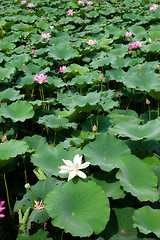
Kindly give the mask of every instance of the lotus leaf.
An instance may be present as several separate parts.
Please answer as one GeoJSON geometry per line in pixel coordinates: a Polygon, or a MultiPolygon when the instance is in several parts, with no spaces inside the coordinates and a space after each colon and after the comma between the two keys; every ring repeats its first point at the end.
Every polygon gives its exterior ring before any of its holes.
{"type": "Polygon", "coordinates": [[[34,111],[32,106],[29,102],[25,101],[21,101],[19,100],[15,102],[8,106],[6,106],[0,109],[0,115],[6,118],[11,118],[13,122],[17,122],[19,121],[23,122],[27,119],[32,118],[34,114],[34,111]]]}
{"type": "Polygon", "coordinates": [[[134,212],[133,219],[134,223],[134,227],[138,227],[139,231],[145,234],[151,233],[152,232],[158,237],[160,237],[159,223],[160,219],[160,210],[158,209],[152,209],[152,208],[148,206],[144,206],[144,207],[138,209],[134,212]]]}
{"type": "Polygon", "coordinates": [[[78,52],[79,51],[77,51],[74,49],[70,47],[66,48],[67,47],[63,45],[59,45],[51,48],[49,53],[49,57],[54,59],[55,60],[63,60],[61,59],[67,60],[73,58],[78,57],[80,56],[78,52]]]}
{"type": "Polygon", "coordinates": [[[106,133],[102,133],[98,135],[97,135],[95,140],[86,145],[83,149],[83,153],[85,157],[85,161],[89,161],[91,164],[92,165],[97,165],[103,170],[108,172],[115,168],[115,164],[119,158],[120,159],[123,156],[130,154],[130,151],[126,144],[125,145],[124,141],[118,139],[112,135],[106,133]]]}
{"type": "Polygon", "coordinates": [[[95,183],[90,181],[88,182],[84,182],[79,179],[76,183],[72,181],[67,182],[60,188],[55,189],[53,192],[48,193],[45,199],[45,208],[52,219],[52,223],[53,225],[63,229],[64,227],[65,232],[70,232],[74,236],[79,236],[81,237],[90,236],[94,231],[96,235],[101,232],[105,227],[106,223],[108,222],[110,213],[109,202],[107,197],[103,190],[95,183]]]}
{"type": "Polygon", "coordinates": [[[52,240],[52,238],[49,238],[47,237],[49,233],[48,232],[41,229],[37,231],[38,232],[32,235],[19,235],[17,238],[17,240],[40,240],[38,239],[45,240],[52,240]]]}
{"type": "Polygon", "coordinates": [[[124,156],[119,160],[115,163],[115,166],[120,169],[118,173],[116,174],[116,178],[119,179],[124,190],[129,192],[134,196],[135,196],[141,201],[148,201],[148,200],[152,202],[157,201],[159,198],[158,189],[156,188],[157,186],[157,178],[152,169],[152,168],[135,156],[133,155],[124,156]]]}
{"type": "Polygon", "coordinates": [[[1,101],[9,101],[7,100],[14,101],[22,98],[22,95],[18,94],[21,92],[19,91],[18,91],[13,88],[9,88],[5,89],[6,90],[0,92],[0,97],[1,101]]]}

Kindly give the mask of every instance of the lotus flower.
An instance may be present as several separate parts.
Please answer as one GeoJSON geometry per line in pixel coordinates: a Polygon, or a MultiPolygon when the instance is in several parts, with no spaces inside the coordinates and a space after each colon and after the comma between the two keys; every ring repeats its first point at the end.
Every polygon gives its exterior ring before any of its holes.
{"type": "Polygon", "coordinates": [[[78,2],[78,4],[83,4],[84,2],[80,0],[78,2]]]}
{"type": "Polygon", "coordinates": [[[41,37],[43,39],[48,39],[48,41],[51,36],[50,33],[46,33],[42,32],[41,37]]]}
{"type": "Polygon", "coordinates": [[[61,66],[59,72],[62,73],[64,73],[64,71],[66,68],[66,66],[62,66],[62,68],[61,66]]]}
{"type": "Polygon", "coordinates": [[[28,3],[27,7],[30,7],[31,8],[36,6],[32,3],[28,3]]]}
{"type": "Polygon", "coordinates": [[[127,37],[129,37],[133,35],[133,33],[131,32],[126,32],[125,35],[127,37]]]}
{"type": "Polygon", "coordinates": [[[91,38],[87,43],[89,43],[87,44],[91,46],[96,44],[97,43],[96,39],[92,40],[91,38]]]}
{"type": "Polygon", "coordinates": [[[72,10],[74,9],[70,9],[67,11],[68,15],[69,16],[73,16],[74,13],[76,13],[72,10]]]}
{"type": "MultiPolygon", "coordinates": [[[[6,201],[0,201],[0,213],[6,208],[4,207],[2,207],[5,202],[6,201]]],[[[5,215],[4,214],[0,214],[0,218],[0,219],[5,217],[5,215]]]]}
{"type": "Polygon", "coordinates": [[[142,41],[141,42],[137,41],[135,42],[134,42],[130,44],[128,44],[129,46],[129,50],[130,50],[142,47],[142,45],[144,45],[142,41]]]}
{"type": "Polygon", "coordinates": [[[48,75],[44,75],[43,73],[41,74],[38,75],[38,74],[34,77],[36,78],[33,78],[37,83],[42,84],[44,82],[48,82],[48,80],[46,80],[47,76],[48,75]]]}
{"type": "Polygon", "coordinates": [[[149,10],[152,11],[154,11],[159,8],[159,5],[157,4],[153,4],[150,8],[149,10]]]}
{"type": "Polygon", "coordinates": [[[93,2],[92,1],[88,1],[87,4],[89,6],[93,5],[93,2]]]}
{"type": "Polygon", "coordinates": [[[23,5],[27,3],[27,1],[23,0],[25,1],[21,1],[22,6],[23,5]]]}
{"type": "Polygon", "coordinates": [[[76,154],[73,160],[73,162],[69,160],[66,160],[62,159],[65,164],[66,165],[61,166],[60,169],[59,173],[64,174],[69,173],[68,181],[72,179],[76,176],[79,176],[81,178],[86,178],[86,174],[84,172],[80,171],[80,169],[84,169],[88,167],[90,163],[91,162],[86,162],[82,164],[82,155],[80,158],[79,154],[76,154]]]}

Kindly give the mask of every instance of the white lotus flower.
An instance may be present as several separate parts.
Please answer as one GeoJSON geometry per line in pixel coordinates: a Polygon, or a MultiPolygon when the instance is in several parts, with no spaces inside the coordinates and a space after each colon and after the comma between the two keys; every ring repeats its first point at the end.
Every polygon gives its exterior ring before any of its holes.
{"type": "Polygon", "coordinates": [[[66,160],[62,159],[65,164],[60,167],[61,170],[58,172],[64,174],[69,173],[68,181],[72,179],[76,176],[78,175],[81,178],[86,178],[86,174],[84,172],[80,171],[80,169],[84,169],[88,167],[90,163],[91,162],[88,162],[82,163],[82,155],[80,158],[79,154],[76,154],[73,160],[73,162],[69,160],[66,160]]]}

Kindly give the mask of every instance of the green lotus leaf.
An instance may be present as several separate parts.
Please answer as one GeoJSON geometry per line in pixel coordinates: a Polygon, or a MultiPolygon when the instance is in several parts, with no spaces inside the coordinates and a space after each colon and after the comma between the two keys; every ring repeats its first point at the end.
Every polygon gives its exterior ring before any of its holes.
{"type": "Polygon", "coordinates": [[[48,84],[50,87],[50,88],[54,89],[64,87],[66,85],[63,81],[63,80],[57,77],[53,77],[55,78],[49,76],[48,78],[47,76],[48,84]]]}
{"type": "Polygon", "coordinates": [[[10,63],[12,66],[21,70],[25,68],[24,67],[23,64],[28,62],[29,58],[30,59],[29,55],[25,54],[22,54],[18,55],[13,55],[11,60],[10,63]]]}
{"type": "Polygon", "coordinates": [[[0,144],[0,150],[1,154],[0,157],[0,167],[3,167],[8,164],[8,163],[11,159],[12,158],[16,157],[17,155],[21,155],[25,153],[28,149],[28,145],[24,141],[16,140],[9,140],[11,141],[6,141],[2,144],[0,144]]]}
{"type": "MultiPolygon", "coordinates": [[[[55,178],[53,178],[47,177],[46,179],[38,181],[35,185],[30,186],[31,189],[33,193],[34,202],[35,201],[44,201],[45,198],[48,193],[49,192],[54,190],[55,188],[63,183],[63,181],[60,181],[55,178]]],[[[32,209],[32,194],[29,188],[26,193],[27,194],[24,194],[22,199],[21,200],[17,200],[14,206],[14,210],[15,212],[17,211],[19,207],[31,207],[32,209]]]]}
{"type": "Polygon", "coordinates": [[[77,123],[73,122],[68,122],[70,121],[66,118],[56,117],[56,116],[52,114],[53,115],[49,115],[45,116],[39,118],[38,123],[43,124],[47,127],[54,129],[56,131],[61,131],[63,129],[67,129],[72,128],[76,129],[77,127],[77,123]]]}
{"type": "Polygon", "coordinates": [[[29,102],[25,101],[21,101],[19,100],[15,102],[8,106],[6,106],[0,109],[0,115],[6,118],[11,118],[13,122],[15,122],[19,121],[23,122],[27,119],[32,118],[34,114],[34,111],[32,106],[29,102]]]}
{"type": "Polygon", "coordinates": [[[102,39],[102,40],[98,42],[98,44],[102,44],[106,46],[107,46],[114,41],[112,40],[114,39],[102,39]]]}
{"type": "Polygon", "coordinates": [[[23,142],[24,140],[28,145],[30,149],[32,149],[36,150],[42,146],[46,146],[47,148],[48,144],[46,141],[46,138],[43,137],[39,135],[33,135],[32,137],[26,136],[23,138],[23,142]]]}
{"type": "Polygon", "coordinates": [[[156,166],[160,166],[160,162],[158,157],[154,154],[152,156],[144,158],[143,161],[149,165],[152,166],[152,165],[156,166]]]}
{"type": "Polygon", "coordinates": [[[97,132],[102,133],[102,132],[106,132],[111,125],[110,119],[107,117],[109,116],[95,115],[92,117],[91,115],[88,119],[87,118],[85,122],[82,122],[81,127],[81,128],[87,132],[93,132],[93,126],[95,125],[97,128],[97,132]]]}
{"type": "Polygon", "coordinates": [[[83,67],[77,64],[72,64],[65,69],[65,73],[72,73],[76,75],[79,74],[81,75],[89,71],[90,70],[86,67],[83,67]]]}
{"type": "Polygon", "coordinates": [[[49,55],[49,57],[54,59],[55,60],[60,60],[64,59],[65,60],[71,59],[73,58],[81,56],[79,55],[78,51],[77,51],[74,49],[70,47],[67,48],[66,46],[62,45],[57,45],[59,46],[55,46],[51,48],[48,55],[49,55]]]}
{"type": "Polygon", "coordinates": [[[111,122],[114,124],[119,124],[121,122],[126,122],[132,124],[139,123],[140,121],[138,117],[138,114],[134,111],[129,109],[127,110],[123,110],[117,109],[108,114],[108,117],[111,118],[111,122]]]}
{"type": "Polygon", "coordinates": [[[156,53],[160,52],[160,43],[158,42],[155,43],[154,41],[153,43],[143,46],[142,51],[149,52],[158,52],[156,53]]]}
{"type": "Polygon", "coordinates": [[[74,156],[78,153],[81,154],[81,151],[74,148],[72,148],[68,151],[63,148],[61,144],[60,144],[55,147],[51,146],[44,146],[39,148],[31,157],[31,161],[35,166],[39,166],[47,176],[52,176],[52,175],[56,176],[67,177],[67,175],[61,174],[59,173],[60,169],[60,166],[64,165],[64,163],[62,160],[62,159],[69,160],[73,160],[74,156]]]}
{"type": "Polygon", "coordinates": [[[152,168],[135,156],[133,155],[129,155],[127,156],[123,156],[120,160],[116,161],[118,162],[114,165],[121,170],[116,174],[116,178],[119,179],[124,190],[131,193],[132,195],[137,197],[140,201],[149,201],[153,202],[158,200],[159,196],[157,186],[157,178],[152,169],[152,168]]]}
{"type": "Polygon", "coordinates": [[[160,100],[160,91],[151,90],[149,93],[150,96],[157,100],[160,100]]]}
{"type": "Polygon", "coordinates": [[[32,78],[36,76],[34,75],[28,75],[24,77],[17,81],[17,88],[19,88],[19,89],[24,87],[25,88],[30,89],[28,90],[32,90],[36,84],[35,80],[32,78]]]}
{"type": "Polygon", "coordinates": [[[103,190],[95,183],[90,181],[86,182],[79,180],[75,183],[74,181],[70,181],[64,184],[63,186],[56,189],[52,192],[48,193],[45,199],[45,208],[52,219],[52,223],[53,225],[65,230],[65,232],[70,232],[73,236],[77,236],[81,237],[90,236],[93,232],[96,234],[100,233],[105,227],[106,223],[108,222],[110,213],[109,202],[107,197],[103,190]]]}
{"type": "Polygon", "coordinates": [[[42,223],[47,222],[49,218],[48,214],[45,209],[41,210],[36,209],[32,211],[29,217],[27,224],[27,231],[29,234],[29,230],[31,227],[32,222],[38,223],[38,224],[42,223]]]}
{"type": "Polygon", "coordinates": [[[123,156],[124,156],[131,153],[128,147],[124,142],[124,141],[118,139],[112,135],[110,135],[106,133],[102,133],[98,135],[97,135],[95,140],[86,145],[83,149],[83,153],[85,157],[85,161],[89,161],[91,164],[92,165],[97,165],[103,170],[108,172],[115,168],[115,163],[123,156]]]}
{"type": "Polygon", "coordinates": [[[110,131],[116,135],[118,135],[122,137],[128,137],[132,140],[139,140],[152,139],[159,140],[160,138],[160,118],[157,118],[157,119],[150,121],[149,120],[146,124],[142,125],[135,124],[135,123],[131,125],[130,123],[123,121],[113,127],[110,131]]]}
{"type": "Polygon", "coordinates": [[[4,41],[0,43],[0,50],[5,52],[5,51],[9,50],[13,50],[16,46],[15,44],[8,41],[4,41]]]}
{"type": "Polygon", "coordinates": [[[11,28],[15,31],[21,31],[25,32],[26,31],[30,32],[35,29],[34,28],[32,25],[27,24],[20,22],[22,23],[14,24],[11,28]]]}
{"type": "Polygon", "coordinates": [[[144,28],[141,26],[134,25],[130,27],[129,30],[129,31],[134,32],[132,33],[136,36],[136,40],[141,41],[147,34],[147,33],[145,29],[146,28],[144,28]]]}
{"type": "Polygon", "coordinates": [[[41,29],[43,30],[47,30],[49,27],[48,23],[47,23],[44,21],[38,21],[40,22],[36,22],[36,26],[41,29]]]}
{"type": "Polygon", "coordinates": [[[133,88],[142,91],[150,92],[151,90],[160,91],[160,75],[159,75],[155,73],[155,69],[153,67],[150,63],[145,63],[139,66],[136,65],[135,67],[131,67],[125,75],[123,76],[122,77],[120,81],[124,83],[124,85],[128,87],[129,88],[133,88]],[[152,81],[150,80],[151,78],[152,80],[152,81]],[[141,69],[138,68],[140,67],[141,69]],[[127,82],[126,80],[127,78],[127,82]]]}
{"type": "Polygon", "coordinates": [[[37,231],[38,232],[32,235],[19,235],[17,238],[17,240],[40,240],[38,239],[45,240],[52,240],[52,238],[49,238],[47,237],[49,233],[48,232],[41,229],[37,231]]]}
{"type": "Polygon", "coordinates": [[[11,75],[15,72],[15,67],[13,67],[13,66],[8,64],[7,67],[4,68],[0,67],[0,72],[1,74],[0,81],[4,81],[6,78],[9,79],[11,75]]]}
{"type": "Polygon", "coordinates": [[[115,174],[113,172],[107,173],[103,171],[98,171],[100,172],[96,172],[90,177],[92,181],[96,182],[97,184],[101,186],[103,190],[107,195],[107,197],[111,197],[113,199],[117,199],[124,198],[125,196],[125,194],[122,188],[121,187],[120,181],[117,181],[116,177],[115,179],[115,174]]]}
{"type": "MultiPolygon", "coordinates": [[[[71,82],[68,82],[68,85],[73,85],[77,87],[82,89],[86,87],[88,83],[89,84],[92,84],[95,80],[94,74],[88,73],[84,73],[86,74],[82,74],[81,76],[78,75],[74,78],[72,78],[71,82]]],[[[96,80],[98,83],[99,79],[98,81],[99,75],[96,80]]]]}
{"type": "Polygon", "coordinates": [[[9,101],[7,100],[14,101],[22,98],[22,95],[18,93],[20,93],[20,91],[18,91],[13,88],[9,88],[5,89],[6,90],[0,92],[0,97],[1,101],[9,101]]]}
{"type": "Polygon", "coordinates": [[[107,57],[102,57],[104,58],[96,59],[95,59],[91,62],[90,67],[94,68],[95,69],[99,68],[100,67],[104,67],[109,65],[110,63],[110,59],[107,57]]]}
{"type": "Polygon", "coordinates": [[[159,239],[160,235],[160,231],[159,226],[160,217],[160,213],[159,209],[152,209],[152,208],[148,206],[143,206],[145,207],[140,208],[135,211],[133,215],[134,227],[138,227],[139,231],[145,234],[151,233],[151,232],[155,234],[159,239]]]}

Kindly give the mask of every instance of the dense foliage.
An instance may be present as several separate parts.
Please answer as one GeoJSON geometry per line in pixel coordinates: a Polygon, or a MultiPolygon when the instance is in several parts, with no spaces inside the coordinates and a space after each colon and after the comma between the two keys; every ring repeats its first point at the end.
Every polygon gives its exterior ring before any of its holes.
{"type": "Polygon", "coordinates": [[[160,239],[160,218],[159,192],[160,178],[160,119],[159,112],[160,90],[160,67],[159,63],[160,41],[160,10],[158,1],[130,0],[101,0],[97,1],[57,0],[37,0],[33,2],[14,0],[3,0],[0,9],[0,64],[0,168],[0,213],[0,239],[34,240],[39,239],[43,240],[48,239],[117,240],[160,239]]]}

